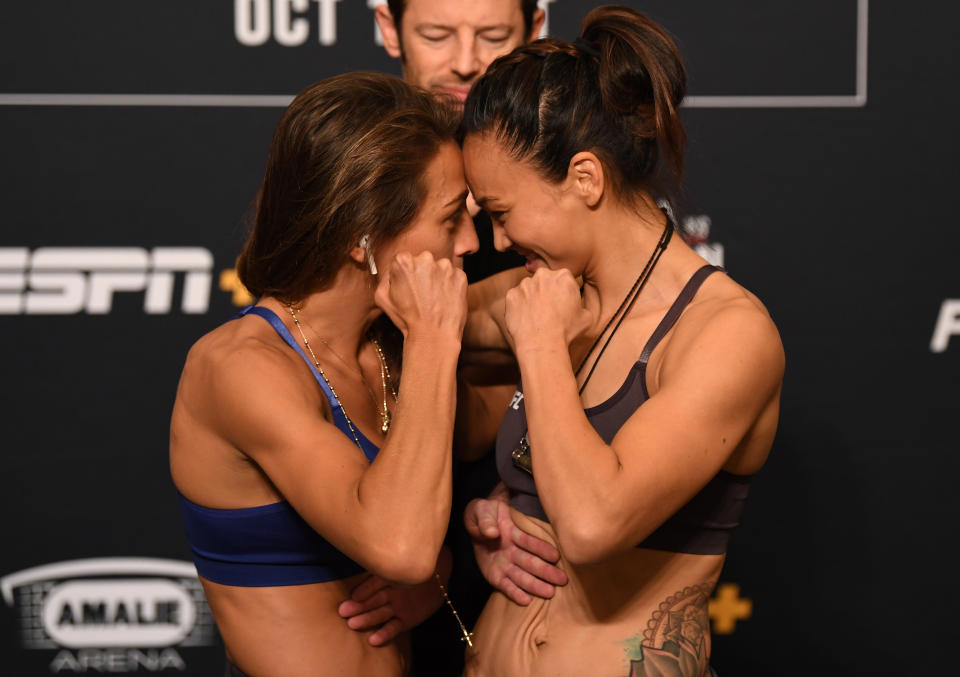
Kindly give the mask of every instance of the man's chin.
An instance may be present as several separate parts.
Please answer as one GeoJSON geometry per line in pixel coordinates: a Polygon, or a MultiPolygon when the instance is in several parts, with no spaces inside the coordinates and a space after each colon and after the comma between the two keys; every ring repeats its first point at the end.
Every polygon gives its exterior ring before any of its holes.
{"type": "Polygon", "coordinates": [[[456,91],[440,87],[431,89],[435,96],[450,109],[462,115],[464,108],[464,104],[466,96],[466,92],[456,91]]]}

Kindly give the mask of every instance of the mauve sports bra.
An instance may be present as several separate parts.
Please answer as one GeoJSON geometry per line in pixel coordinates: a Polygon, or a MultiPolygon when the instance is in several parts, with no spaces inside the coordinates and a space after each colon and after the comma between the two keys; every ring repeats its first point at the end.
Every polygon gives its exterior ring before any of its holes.
{"type": "MultiPolygon", "coordinates": [[[[725,554],[731,533],[739,523],[752,477],[736,475],[721,470],[701,491],[636,547],[672,552],[695,554],[725,554]]],[[[646,365],[652,352],[678,319],[705,279],[719,268],[707,265],[699,269],[686,284],[652,335],[618,391],[602,404],[584,410],[588,420],[603,440],[608,445],[625,422],[649,397],[645,380],[646,365]]],[[[510,506],[528,515],[549,522],[539,499],[533,476],[515,466],[511,455],[527,428],[521,384],[500,426],[496,446],[496,459],[499,476],[510,491],[510,506]]]]}
{"type": "MultiPolygon", "coordinates": [[[[198,505],[178,494],[188,542],[191,548],[198,573],[205,578],[221,584],[246,587],[300,585],[341,579],[362,572],[363,568],[338,550],[321,536],[285,501],[239,509],[214,509],[198,505]]],[[[237,315],[256,314],[267,320],[277,332],[307,363],[331,407],[334,425],[352,440],[353,436],[344,413],[332,392],[281,320],[271,310],[258,306],[250,306],[237,315]]],[[[372,462],[379,448],[355,428],[364,455],[372,462]]]]}

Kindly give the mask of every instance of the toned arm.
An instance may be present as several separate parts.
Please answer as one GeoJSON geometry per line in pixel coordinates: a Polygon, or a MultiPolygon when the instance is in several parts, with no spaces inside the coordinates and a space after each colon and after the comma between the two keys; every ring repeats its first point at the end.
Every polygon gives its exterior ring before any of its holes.
{"type": "Polygon", "coordinates": [[[523,268],[516,268],[502,272],[470,285],[467,292],[468,316],[463,338],[463,354],[461,359],[465,363],[482,364],[515,363],[508,340],[504,320],[504,301],[506,292],[529,275],[523,268]]]}
{"type": "Polygon", "coordinates": [[[444,535],[450,509],[451,444],[455,395],[454,377],[459,345],[455,340],[409,340],[405,346],[403,391],[389,436],[371,465],[352,441],[317,411],[316,393],[304,389],[300,374],[293,372],[284,356],[254,347],[237,349],[211,382],[210,427],[259,465],[284,497],[311,526],[350,558],[387,579],[410,584],[430,577],[444,535]]]}
{"type": "Polygon", "coordinates": [[[763,412],[776,404],[783,372],[783,352],[776,329],[764,312],[745,302],[733,301],[697,321],[678,328],[661,361],[658,391],[630,417],[609,445],[604,443],[585,418],[562,334],[542,332],[536,340],[519,340],[517,353],[523,379],[533,465],[541,501],[557,533],[562,551],[573,562],[595,562],[640,542],[683,505],[719,471],[763,412]]]}

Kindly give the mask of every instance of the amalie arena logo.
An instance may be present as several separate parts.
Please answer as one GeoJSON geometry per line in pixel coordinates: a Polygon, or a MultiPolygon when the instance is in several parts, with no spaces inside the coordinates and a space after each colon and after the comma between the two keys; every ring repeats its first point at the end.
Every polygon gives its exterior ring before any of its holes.
{"type": "Polygon", "coordinates": [[[216,629],[193,563],[184,561],[148,558],[96,558],[66,561],[29,568],[0,578],[0,591],[7,606],[15,610],[19,618],[22,644],[26,649],[50,652],[50,673],[121,673],[143,671],[186,670],[186,662],[178,649],[216,644],[216,629]]]}

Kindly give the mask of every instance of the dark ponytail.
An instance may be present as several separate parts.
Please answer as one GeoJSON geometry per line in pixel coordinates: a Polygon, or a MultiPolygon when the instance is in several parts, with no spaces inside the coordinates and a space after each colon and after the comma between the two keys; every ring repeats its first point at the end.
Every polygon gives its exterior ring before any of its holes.
{"type": "Polygon", "coordinates": [[[593,9],[584,20],[580,37],[572,43],[554,39],[538,40],[496,60],[474,86],[465,104],[464,134],[493,132],[517,158],[532,162],[547,180],[559,182],[566,176],[570,159],[579,151],[592,151],[600,158],[619,198],[634,200],[642,190],[667,199],[681,187],[686,134],[677,112],[686,90],[686,73],[676,45],[664,30],[644,15],[626,6],[609,5],[593,9]]]}

